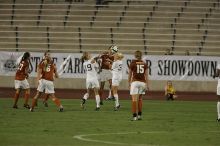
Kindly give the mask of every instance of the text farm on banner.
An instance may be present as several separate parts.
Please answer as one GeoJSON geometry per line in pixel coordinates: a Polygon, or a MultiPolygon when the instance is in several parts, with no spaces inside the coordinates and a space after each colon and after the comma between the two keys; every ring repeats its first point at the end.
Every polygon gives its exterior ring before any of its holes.
{"type": "MultiPolygon", "coordinates": [[[[149,76],[150,80],[176,80],[197,81],[201,80],[210,81],[215,81],[212,77],[216,69],[218,63],[220,63],[220,57],[202,56],[174,56],[144,55],[143,60],[148,64],[149,76]]],[[[68,56],[68,63],[63,66],[64,70],[60,77],[63,78],[83,78],[85,77],[81,59],[82,53],[51,53],[53,60],[57,66],[58,69],[63,63],[68,56]]],[[[16,62],[19,57],[24,53],[20,52],[6,52],[2,51],[4,52],[0,52],[0,76],[14,76],[16,69],[16,62]]],[[[33,52],[31,54],[30,66],[31,72],[30,76],[35,78],[37,70],[37,66],[43,57],[43,53],[33,52]]],[[[124,71],[123,78],[126,79],[128,78],[128,67],[132,59],[134,58],[133,55],[123,55],[125,56],[123,60],[124,66],[124,71]]],[[[93,54],[94,56],[99,54],[93,54]]]]}

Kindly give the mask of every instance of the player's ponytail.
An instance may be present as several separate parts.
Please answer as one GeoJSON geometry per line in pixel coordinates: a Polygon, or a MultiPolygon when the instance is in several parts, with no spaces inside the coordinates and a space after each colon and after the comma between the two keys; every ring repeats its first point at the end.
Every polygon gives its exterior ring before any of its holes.
{"type": "Polygon", "coordinates": [[[85,62],[83,61],[88,60],[89,53],[87,52],[83,52],[83,54],[81,58],[82,62],[85,62]]]}
{"type": "Polygon", "coordinates": [[[117,53],[118,56],[121,61],[124,57],[125,56],[121,53],[117,53]]]}
{"type": "Polygon", "coordinates": [[[22,60],[26,60],[30,57],[30,53],[29,52],[25,52],[22,58],[22,60]]]}

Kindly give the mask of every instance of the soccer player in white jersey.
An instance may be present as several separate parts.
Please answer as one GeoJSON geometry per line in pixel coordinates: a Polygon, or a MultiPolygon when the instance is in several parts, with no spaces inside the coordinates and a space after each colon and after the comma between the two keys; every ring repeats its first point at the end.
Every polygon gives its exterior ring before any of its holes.
{"type": "Polygon", "coordinates": [[[218,98],[217,107],[217,121],[220,122],[220,64],[218,64],[216,70],[214,77],[214,78],[217,77],[218,77],[217,94],[218,98]]]}
{"type": "Polygon", "coordinates": [[[114,61],[111,68],[112,72],[112,87],[113,95],[115,99],[115,106],[114,110],[117,111],[120,107],[118,93],[118,87],[120,83],[122,80],[123,68],[123,64],[122,60],[124,56],[120,53],[116,53],[114,56],[114,61]]]}
{"type": "Polygon", "coordinates": [[[83,109],[86,101],[89,97],[91,95],[90,90],[93,89],[95,96],[96,102],[96,106],[95,110],[99,111],[98,110],[100,109],[100,103],[99,88],[99,86],[100,88],[99,83],[97,75],[97,70],[96,68],[98,67],[96,62],[95,59],[92,58],[90,53],[86,52],[84,52],[82,58],[83,62],[84,60],[83,66],[86,72],[86,82],[87,94],[86,92],[82,100],[82,104],[81,105],[83,109]]]}

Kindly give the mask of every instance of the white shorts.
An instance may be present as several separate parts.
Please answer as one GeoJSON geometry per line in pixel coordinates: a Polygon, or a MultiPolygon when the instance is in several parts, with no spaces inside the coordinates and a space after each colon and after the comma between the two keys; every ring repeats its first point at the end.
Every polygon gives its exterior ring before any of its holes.
{"type": "Polygon", "coordinates": [[[28,82],[27,79],[25,79],[21,81],[19,80],[15,80],[15,89],[19,89],[20,88],[25,89],[29,89],[30,87],[28,82]]]}
{"type": "Polygon", "coordinates": [[[107,81],[112,79],[112,75],[111,70],[102,69],[102,71],[100,73],[100,81],[102,82],[107,81]]]}
{"type": "Polygon", "coordinates": [[[100,86],[99,87],[99,83],[98,79],[95,79],[91,80],[86,80],[86,88],[88,89],[95,88],[99,88],[100,86]]]}
{"type": "Polygon", "coordinates": [[[138,81],[135,81],[131,83],[130,91],[130,95],[143,94],[145,94],[146,88],[146,83],[138,81]]]}
{"type": "Polygon", "coordinates": [[[41,79],[40,81],[39,79],[39,84],[37,90],[40,92],[44,92],[45,89],[45,93],[46,93],[50,94],[55,93],[54,88],[54,86],[53,81],[45,80],[46,79],[41,79]]]}
{"type": "Polygon", "coordinates": [[[121,78],[112,78],[112,86],[119,86],[119,85],[122,80],[121,78]]]}
{"type": "Polygon", "coordinates": [[[220,79],[218,79],[217,91],[217,95],[220,95],[220,79]]]}

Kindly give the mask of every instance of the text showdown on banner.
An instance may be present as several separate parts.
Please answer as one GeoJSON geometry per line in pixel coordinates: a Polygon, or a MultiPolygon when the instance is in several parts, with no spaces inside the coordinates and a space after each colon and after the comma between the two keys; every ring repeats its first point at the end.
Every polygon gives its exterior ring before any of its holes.
{"type": "MultiPolygon", "coordinates": [[[[220,57],[204,56],[168,56],[150,55],[146,55],[142,58],[148,65],[148,71],[150,80],[176,80],[199,81],[203,80],[208,81],[214,81],[213,76],[217,66],[220,62],[220,57]]],[[[85,76],[83,67],[81,59],[82,53],[50,53],[58,69],[62,72],[60,78],[84,78],[85,76]]],[[[22,56],[24,52],[0,52],[0,76],[14,76],[17,68],[16,62],[18,58],[22,56]]],[[[33,52],[31,54],[30,66],[31,72],[30,76],[35,78],[37,70],[37,66],[43,57],[43,53],[33,52]]],[[[124,64],[123,69],[124,73],[123,74],[123,78],[126,79],[128,78],[128,67],[130,63],[134,58],[133,55],[124,55],[123,64],[124,64]]],[[[94,56],[98,56],[100,54],[91,54],[94,56]]]]}

